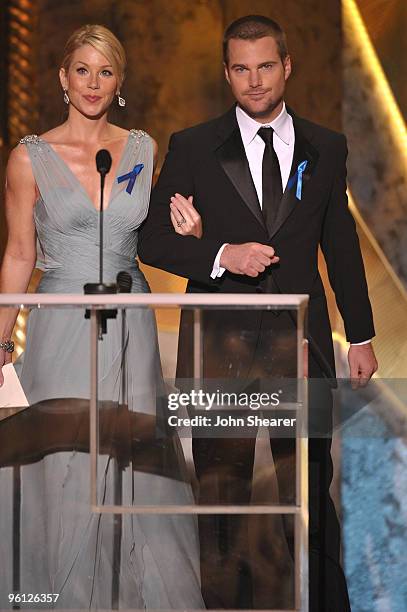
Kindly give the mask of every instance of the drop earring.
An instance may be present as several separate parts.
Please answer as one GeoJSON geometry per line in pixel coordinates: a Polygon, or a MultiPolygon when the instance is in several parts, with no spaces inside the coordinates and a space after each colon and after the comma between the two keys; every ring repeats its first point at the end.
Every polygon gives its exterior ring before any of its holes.
{"type": "Polygon", "coordinates": [[[118,105],[121,107],[125,107],[126,103],[126,100],[120,96],[120,93],[117,94],[118,101],[118,105]]]}
{"type": "Polygon", "coordinates": [[[65,103],[65,104],[69,104],[70,100],[66,89],[64,89],[64,94],[63,99],[65,103]]]}

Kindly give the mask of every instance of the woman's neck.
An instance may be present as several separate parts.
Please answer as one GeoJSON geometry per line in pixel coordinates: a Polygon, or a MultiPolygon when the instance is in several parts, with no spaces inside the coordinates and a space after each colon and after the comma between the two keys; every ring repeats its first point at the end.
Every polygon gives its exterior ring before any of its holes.
{"type": "Polygon", "coordinates": [[[88,144],[99,143],[110,138],[111,126],[107,120],[107,112],[99,118],[88,118],[71,106],[69,112],[68,118],[64,125],[66,132],[67,140],[84,142],[88,144]]]}

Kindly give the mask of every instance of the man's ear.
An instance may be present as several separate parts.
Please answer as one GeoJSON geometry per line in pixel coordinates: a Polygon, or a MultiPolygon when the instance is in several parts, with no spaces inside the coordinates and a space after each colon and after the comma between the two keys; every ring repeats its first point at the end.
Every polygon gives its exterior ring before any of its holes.
{"type": "Polygon", "coordinates": [[[292,68],[291,59],[289,55],[287,55],[283,61],[284,71],[285,80],[287,80],[289,77],[291,73],[292,68]]]}
{"type": "Polygon", "coordinates": [[[61,85],[64,90],[68,89],[68,81],[66,73],[64,68],[61,67],[59,71],[59,76],[61,85]]]}
{"type": "Polygon", "coordinates": [[[225,61],[223,64],[224,68],[225,78],[227,81],[230,86],[230,79],[228,69],[227,63],[226,65],[225,61]]]}

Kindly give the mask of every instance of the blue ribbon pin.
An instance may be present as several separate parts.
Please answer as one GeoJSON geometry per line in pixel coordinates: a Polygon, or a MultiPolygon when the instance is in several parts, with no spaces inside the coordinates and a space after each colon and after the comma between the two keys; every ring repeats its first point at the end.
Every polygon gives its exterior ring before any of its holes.
{"type": "Polygon", "coordinates": [[[138,175],[144,167],[144,164],[136,164],[132,171],[128,173],[117,178],[118,183],[128,180],[128,184],[126,188],[126,193],[131,194],[137,177],[138,175]]]}
{"type": "Polygon", "coordinates": [[[302,194],[302,175],[305,170],[309,160],[304,160],[298,165],[296,173],[291,177],[287,186],[289,190],[294,184],[296,180],[297,182],[296,191],[296,195],[297,199],[301,200],[302,194]]]}

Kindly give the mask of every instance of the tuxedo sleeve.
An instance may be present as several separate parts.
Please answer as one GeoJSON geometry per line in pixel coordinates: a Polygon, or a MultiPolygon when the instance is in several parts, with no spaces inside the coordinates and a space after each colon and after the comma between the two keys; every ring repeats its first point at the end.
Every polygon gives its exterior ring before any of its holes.
{"type": "Polygon", "coordinates": [[[348,207],[348,201],[346,191],[346,170],[347,148],[345,136],[341,135],[336,144],[333,158],[337,164],[322,229],[321,246],[327,265],[329,279],[335,294],[336,302],[344,322],[347,340],[351,343],[358,343],[372,338],[375,334],[371,305],[369,299],[364,267],[355,221],[348,207]]]}
{"type": "MultiPolygon", "coordinates": [[[[147,264],[207,285],[212,285],[213,281],[210,276],[216,256],[224,241],[205,238],[205,228],[203,228],[203,236],[200,240],[193,236],[182,236],[176,233],[173,227],[170,216],[170,199],[176,192],[186,197],[194,195],[194,181],[187,139],[181,134],[171,135],[169,149],[158,180],[152,192],[148,216],[142,226],[139,235],[138,253],[141,261],[147,264]]],[[[194,198],[194,204],[199,213],[199,203],[194,198]]]]}

